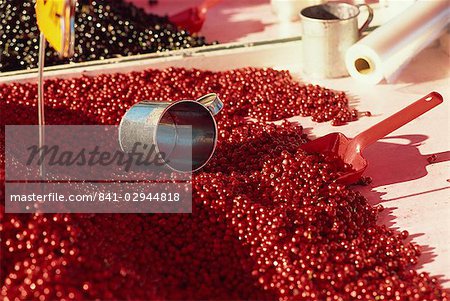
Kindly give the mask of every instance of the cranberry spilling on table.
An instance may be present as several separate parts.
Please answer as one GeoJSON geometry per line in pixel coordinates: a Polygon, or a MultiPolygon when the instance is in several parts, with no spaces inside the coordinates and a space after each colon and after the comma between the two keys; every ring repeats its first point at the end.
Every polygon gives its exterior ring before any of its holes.
{"type": "MultiPolygon", "coordinates": [[[[318,121],[348,122],[354,119],[357,114],[348,108],[345,94],[314,86],[303,86],[295,82],[287,72],[249,68],[216,73],[196,70],[171,69],[46,81],[48,123],[53,124],[117,124],[125,111],[134,103],[145,99],[158,100],[192,99],[209,92],[217,92],[223,99],[226,107],[218,116],[219,138],[216,153],[208,165],[193,177],[193,214],[5,214],[3,204],[0,212],[2,297],[8,300],[21,299],[52,300],[86,299],[183,300],[187,299],[278,300],[446,300],[447,296],[437,279],[413,269],[421,253],[418,246],[405,240],[409,235],[407,231],[397,232],[377,223],[377,215],[384,208],[370,205],[364,196],[348,187],[337,184],[333,180],[350,167],[331,154],[307,154],[300,147],[308,139],[300,125],[285,121],[276,124],[265,122],[300,115],[311,116],[318,121]]],[[[32,84],[0,85],[0,116],[3,124],[36,124],[36,86],[32,84]]],[[[4,184],[4,149],[0,153],[0,178],[4,184]]],[[[4,200],[4,185],[0,197],[4,200]]],[[[0,132],[4,142],[4,129],[0,132]]]]}

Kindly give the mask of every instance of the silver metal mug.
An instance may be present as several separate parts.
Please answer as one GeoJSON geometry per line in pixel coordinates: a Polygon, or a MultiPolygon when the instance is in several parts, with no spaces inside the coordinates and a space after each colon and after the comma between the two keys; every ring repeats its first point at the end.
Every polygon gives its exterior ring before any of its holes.
{"type": "Polygon", "coordinates": [[[157,152],[165,154],[166,165],[175,171],[186,172],[195,171],[203,167],[211,158],[215,150],[217,139],[217,124],[214,117],[223,107],[223,103],[215,93],[210,93],[196,100],[184,100],[173,102],[159,102],[143,101],[132,106],[124,115],[119,125],[119,141],[122,151],[129,153],[135,148],[137,143],[155,146],[157,152]]]}
{"type": "Polygon", "coordinates": [[[348,48],[358,41],[362,33],[368,26],[373,18],[373,10],[366,4],[352,5],[352,4],[336,2],[329,2],[329,3],[307,7],[300,12],[300,17],[302,25],[302,51],[303,49],[302,71],[305,76],[315,78],[334,78],[346,76],[348,74],[345,64],[345,53],[348,48]],[[365,6],[368,10],[368,15],[367,19],[362,26],[358,28],[358,18],[361,6],[365,6]]]}

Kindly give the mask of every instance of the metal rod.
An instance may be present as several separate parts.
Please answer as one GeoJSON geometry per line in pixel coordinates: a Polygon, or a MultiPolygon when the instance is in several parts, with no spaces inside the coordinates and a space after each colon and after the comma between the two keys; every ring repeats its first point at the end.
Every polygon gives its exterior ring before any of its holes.
{"type": "MultiPolygon", "coordinates": [[[[38,112],[39,137],[39,146],[40,152],[42,152],[42,148],[45,143],[45,117],[44,94],[44,81],[43,76],[45,60],[45,54],[46,42],[44,34],[41,31],[40,36],[39,50],[38,65],[38,102],[37,106],[38,112]]],[[[44,177],[44,162],[42,162],[39,169],[41,178],[44,177]]]]}

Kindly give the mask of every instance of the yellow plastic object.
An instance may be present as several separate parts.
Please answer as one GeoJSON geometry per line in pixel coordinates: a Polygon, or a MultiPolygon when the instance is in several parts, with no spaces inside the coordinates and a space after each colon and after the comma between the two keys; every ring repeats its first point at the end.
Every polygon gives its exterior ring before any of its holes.
{"type": "Polygon", "coordinates": [[[73,55],[74,47],[74,20],[76,0],[36,0],[36,13],[37,23],[40,30],[44,35],[49,44],[63,57],[69,57],[73,55]]]}

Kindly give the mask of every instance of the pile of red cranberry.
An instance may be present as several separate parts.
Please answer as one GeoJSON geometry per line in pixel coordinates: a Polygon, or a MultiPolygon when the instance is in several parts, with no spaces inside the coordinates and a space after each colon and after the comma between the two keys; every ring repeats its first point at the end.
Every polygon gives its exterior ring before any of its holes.
{"type": "MultiPolygon", "coordinates": [[[[406,241],[408,232],[396,232],[376,223],[381,206],[372,206],[360,193],[332,181],[349,167],[332,155],[307,154],[299,147],[308,139],[299,125],[285,121],[278,125],[265,122],[300,115],[311,116],[318,121],[346,122],[356,118],[356,112],[349,110],[346,95],[316,86],[304,86],[294,81],[287,72],[249,68],[218,73],[184,69],[148,70],[143,72],[46,81],[48,122],[52,124],[117,124],[125,111],[135,102],[146,99],[159,100],[193,99],[209,92],[217,92],[225,102],[225,109],[218,117],[220,135],[217,150],[211,162],[193,177],[193,214],[4,214],[4,207],[0,210],[2,296],[8,300],[21,299],[51,300],[58,299],[124,299],[147,300],[185,299],[296,300],[446,300],[446,294],[436,279],[425,273],[417,273],[413,268],[420,254],[419,247],[406,241]]],[[[36,86],[31,84],[0,85],[0,116],[3,124],[32,124],[36,122],[36,86]]],[[[3,149],[0,153],[0,180],[4,181],[3,149]]],[[[4,200],[4,186],[0,198],[4,200]]]]}

